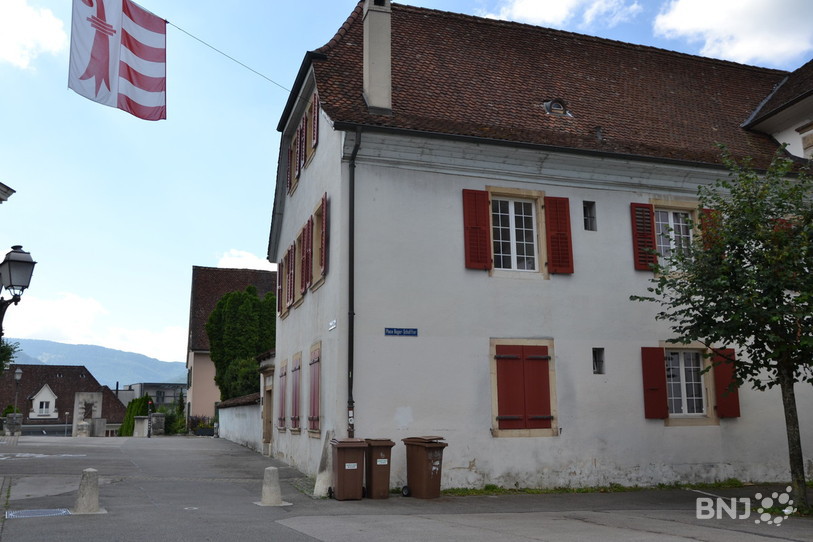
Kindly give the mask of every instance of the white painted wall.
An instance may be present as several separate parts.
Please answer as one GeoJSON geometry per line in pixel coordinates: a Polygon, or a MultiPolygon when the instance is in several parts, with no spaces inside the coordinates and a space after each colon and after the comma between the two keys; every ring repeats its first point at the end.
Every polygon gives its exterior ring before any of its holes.
{"type": "MultiPolygon", "coordinates": [[[[662,420],[644,419],[640,348],[671,338],[667,327],[654,321],[655,307],[629,301],[630,294],[645,294],[650,273],[633,270],[629,204],[657,199],[694,197],[697,183],[711,182],[727,172],[679,165],[655,164],[377,134],[364,132],[356,168],[356,308],[355,364],[356,438],[393,438],[392,487],[405,482],[405,449],[400,439],[410,436],[442,435],[449,444],[444,453],[442,486],[576,486],[710,481],[734,477],[748,481],[788,480],[787,447],[779,392],[740,391],[741,417],[702,427],[667,427],[662,420]],[[547,195],[570,198],[575,274],[543,276],[468,270],[464,265],[461,189],[484,189],[489,186],[543,190],[547,195]],[[552,339],[554,343],[559,435],[554,437],[496,438],[490,432],[493,417],[489,346],[491,338],[552,339]],[[582,199],[597,202],[598,232],[582,229],[582,199]],[[606,375],[592,374],[591,348],[605,348],[606,375]],[[418,328],[418,337],[385,337],[384,327],[418,328]]],[[[323,343],[323,423],[320,435],[275,431],[274,453],[312,476],[324,465],[327,435],[346,436],[346,283],[347,168],[339,160],[349,155],[353,142],[323,128],[320,146],[294,195],[286,201],[281,247],[289,244],[324,190],[331,196],[331,256],[329,280],[277,325],[277,366],[300,350],[305,361],[310,344],[318,340],[323,343]],[[335,318],[338,327],[330,332],[327,324],[335,318]]],[[[813,411],[811,386],[800,386],[797,392],[808,470],[813,470],[813,431],[806,431],[805,412],[813,411]]],[[[303,409],[307,408],[307,375],[303,373],[303,409]]]]}
{"type": "Polygon", "coordinates": [[[219,429],[219,437],[242,445],[256,451],[262,451],[262,410],[259,404],[249,405],[218,409],[219,429]]]}

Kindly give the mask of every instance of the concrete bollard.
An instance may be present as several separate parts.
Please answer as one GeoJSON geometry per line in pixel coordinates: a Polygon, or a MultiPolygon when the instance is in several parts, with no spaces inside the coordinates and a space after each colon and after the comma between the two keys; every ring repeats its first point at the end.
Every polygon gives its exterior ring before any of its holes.
{"type": "Polygon", "coordinates": [[[88,468],[83,471],[75,506],[71,513],[74,514],[93,514],[106,513],[106,510],[99,508],[99,492],[98,471],[92,468],[88,468]]]}
{"type": "Polygon", "coordinates": [[[292,503],[282,501],[279,480],[278,468],[274,467],[267,467],[264,472],[264,476],[261,501],[254,503],[260,506],[290,506],[292,503]]]}

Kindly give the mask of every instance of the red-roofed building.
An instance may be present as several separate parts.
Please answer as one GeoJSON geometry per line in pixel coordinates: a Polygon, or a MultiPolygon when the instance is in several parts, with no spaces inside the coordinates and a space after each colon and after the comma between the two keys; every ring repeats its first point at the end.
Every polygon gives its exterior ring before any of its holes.
{"type": "MultiPolygon", "coordinates": [[[[210,315],[221,298],[228,293],[245,290],[247,286],[254,286],[262,299],[268,292],[274,293],[276,285],[276,273],[262,270],[214,268],[193,266],[192,271],[189,334],[187,363],[188,377],[187,404],[187,414],[191,416],[213,417],[215,413],[215,404],[220,401],[220,392],[214,380],[215,374],[215,367],[210,357],[209,339],[205,327],[210,315]]],[[[260,388],[260,380],[258,375],[258,392],[260,388]]]]}
{"type": "MultiPolygon", "coordinates": [[[[272,453],[317,478],[316,492],[324,494],[331,483],[329,440],[334,437],[401,438],[419,435],[444,435],[443,486],[575,486],[739,479],[782,480],[788,477],[779,392],[725,391],[730,376],[719,370],[703,371],[705,346],[671,346],[668,326],[655,320],[656,307],[630,302],[629,295],[645,293],[651,277],[645,248],[658,237],[665,252],[678,237],[694,235],[686,226],[697,211],[697,187],[727,176],[717,144],[725,144],[735,158],[751,157],[758,168],[767,166],[782,142],[801,165],[813,148],[813,64],[790,73],[532,26],[395,4],[387,0],[362,0],[327,45],[306,54],[278,128],[282,135],[268,258],[278,263],[278,314],[274,377],[272,453]]],[[[404,454],[400,445],[393,450],[392,485],[406,481],[404,454]]],[[[808,388],[798,395],[800,413],[813,409],[813,396],[808,388]]],[[[813,434],[804,434],[803,448],[811,460],[813,434]]]]}
{"type": "Polygon", "coordinates": [[[62,425],[84,419],[85,412],[77,417],[75,400],[77,393],[101,393],[102,403],[94,406],[87,418],[105,418],[108,424],[121,424],[124,418],[126,407],[109,387],[101,385],[84,366],[24,364],[11,364],[0,376],[0,408],[13,407],[16,396],[17,407],[23,415],[22,426],[37,426],[62,425]],[[22,372],[19,382],[15,380],[15,371],[19,368],[22,372]]]}

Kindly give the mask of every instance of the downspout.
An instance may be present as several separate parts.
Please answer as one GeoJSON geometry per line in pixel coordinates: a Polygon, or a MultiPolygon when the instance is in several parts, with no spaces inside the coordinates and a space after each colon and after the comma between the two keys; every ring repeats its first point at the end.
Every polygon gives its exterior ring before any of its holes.
{"type": "Polygon", "coordinates": [[[348,237],[349,235],[348,252],[349,263],[348,268],[348,346],[347,354],[348,364],[348,400],[347,404],[348,414],[348,437],[353,439],[355,434],[354,421],[353,379],[354,375],[354,324],[355,310],[354,281],[355,223],[355,175],[356,159],[361,143],[361,127],[356,127],[356,137],[349,162],[349,203],[348,208],[349,216],[348,237]]]}

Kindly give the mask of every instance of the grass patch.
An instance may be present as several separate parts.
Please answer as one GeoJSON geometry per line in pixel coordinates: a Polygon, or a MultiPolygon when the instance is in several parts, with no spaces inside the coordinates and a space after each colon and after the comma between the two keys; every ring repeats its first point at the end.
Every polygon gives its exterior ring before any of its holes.
{"type": "Polygon", "coordinates": [[[492,484],[487,484],[482,488],[451,488],[442,490],[442,495],[453,496],[475,496],[479,495],[486,496],[500,495],[543,494],[595,493],[615,493],[639,491],[649,489],[706,489],[739,488],[749,485],[735,478],[730,478],[722,481],[707,483],[685,483],[677,482],[670,484],[660,484],[652,487],[630,486],[614,483],[604,486],[578,487],[534,488],[505,488],[492,484]]]}
{"type": "Polygon", "coordinates": [[[613,483],[607,486],[585,487],[529,488],[505,488],[492,484],[488,484],[481,488],[451,488],[442,490],[442,495],[453,496],[469,496],[518,495],[557,494],[580,493],[609,493],[639,491],[647,488],[636,486],[625,486],[613,483]]]}

